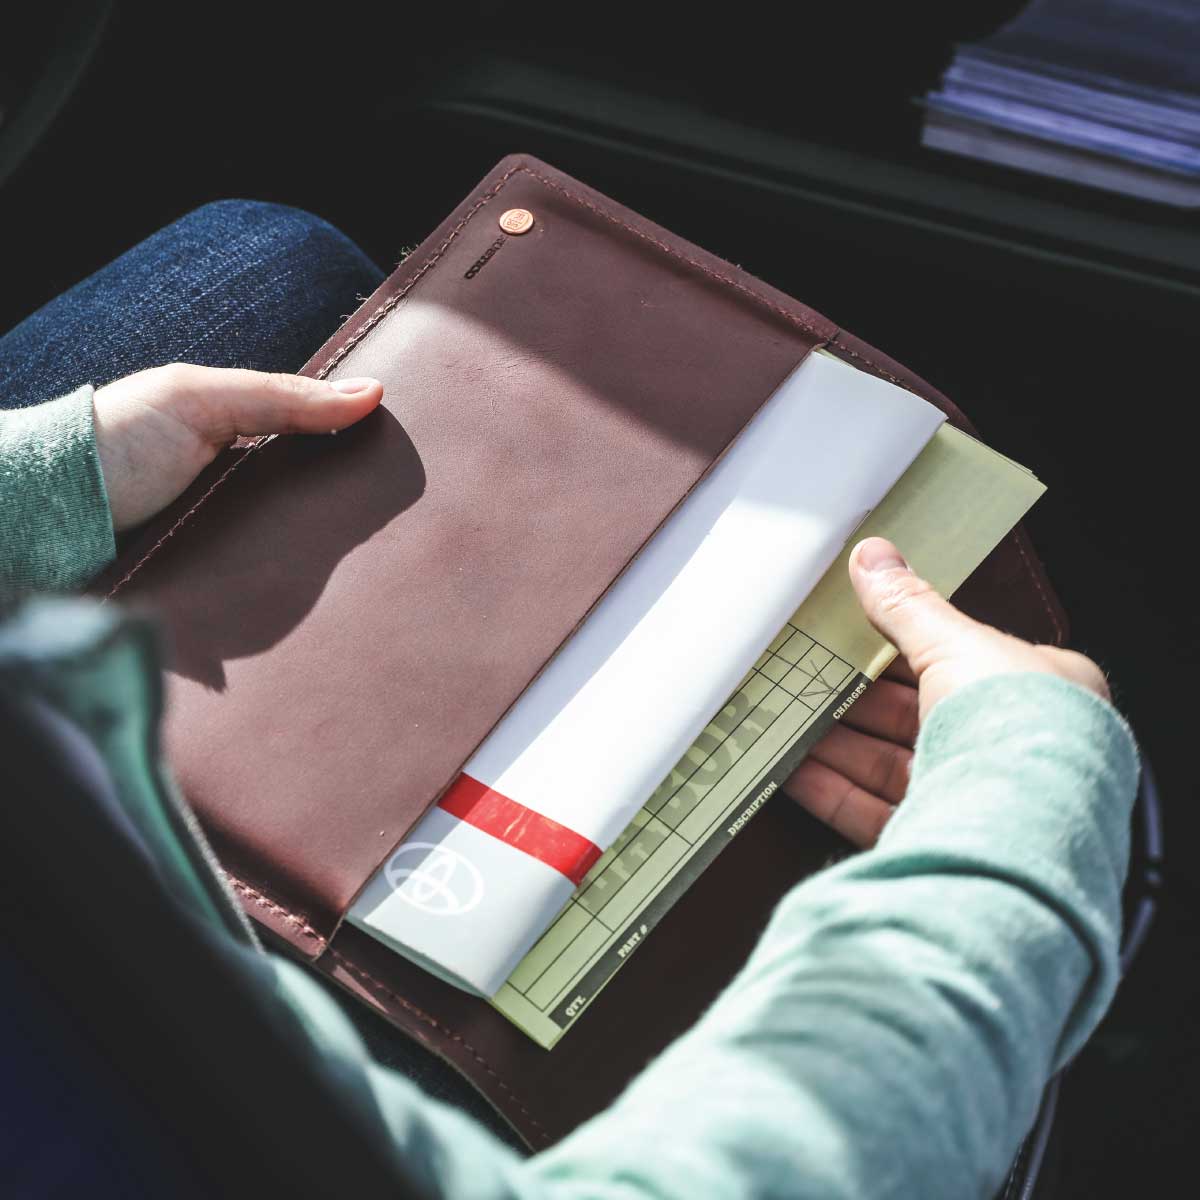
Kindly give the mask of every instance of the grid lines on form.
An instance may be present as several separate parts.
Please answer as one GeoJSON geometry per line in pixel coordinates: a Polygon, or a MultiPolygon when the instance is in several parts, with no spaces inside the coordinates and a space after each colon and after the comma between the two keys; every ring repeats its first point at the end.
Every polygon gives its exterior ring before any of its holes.
{"type": "Polygon", "coordinates": [[[789,622],[755,663],[728,701],[624,831],[589,872],[560,915],[517,967],[507,983],[544,1013],[552,1009],[573,981],[603,954],[711,830],[725,819],[726,809],[741,802],[741,790],[726,781],[747,754],[782,718],[784,728],[807,726],[844,684],[853,668],[789,622]]]}

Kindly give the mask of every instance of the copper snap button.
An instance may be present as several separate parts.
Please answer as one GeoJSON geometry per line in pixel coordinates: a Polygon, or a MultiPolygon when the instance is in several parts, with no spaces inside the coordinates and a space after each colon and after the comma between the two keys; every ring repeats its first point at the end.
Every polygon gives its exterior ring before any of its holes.
{"type": "Polygon", "coordinates": [[[499,226],[506,233],[512,235],[520,235],[529,231],[534,223],[534,215],[529,211],[522,208],[515,208],[506,211],[499,218],[499,226]]]}

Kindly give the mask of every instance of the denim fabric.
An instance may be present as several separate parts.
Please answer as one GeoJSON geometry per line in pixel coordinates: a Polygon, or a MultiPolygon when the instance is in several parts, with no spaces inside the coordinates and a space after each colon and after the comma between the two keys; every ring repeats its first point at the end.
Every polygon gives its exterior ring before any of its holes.
{"type": "Polygon", "coordinates": [[[378,267],[345,235],[314,215],[289,207],[232,199],[203,206],[155,234],[28,317],[0,339],[0,408],[23,407],[62,395],[87,382],[99,386],[138,370],[172,361],[295,372],[383,277],[378,267]]]}
{"type": "MultiPolygon", "coordinates": [[[[383,273],[350,239],[326,222],[301,210],[267,203],[232,200],[205,205],[158,232],[30,316],[0,338],[0,408],[26,407],[56,397],[89,382],[99,386],[138,370],[173,361],[277,371],[296,371],[380,281],[383,273]]],[[[19,1129],[23,1155],[13,1157],[14,1139],[0,1139],[0,1150],[12,1169],[23,1166],[29,1195],[53,1195],[67,1185],[110,1183],[121,1195],[147,1195],[109,1161],[113,1148],[143,1126],[143,1119],[96,1079],[81,1078],[76,1054],[46,1029],[35,1057],[12,1054],[16,1029],[0,1022],[0,1058],[12,1069],[4,1090],[26,1096],[26,1110],[19,1129]],[[67,1110],[51,1081],[73,1079],[74,1108],[67,1110]],[[63,1155],[58,1147],[63,1136],[72,1137],[73,1154],[63,1155]]],[[[377,1056],[419,1083],[431,1094],[467,1109],[508,1139],[513,1135],[485,1102],[454,1071],[357,1004],[337,997],[363,1032],[377,1056]]]]}

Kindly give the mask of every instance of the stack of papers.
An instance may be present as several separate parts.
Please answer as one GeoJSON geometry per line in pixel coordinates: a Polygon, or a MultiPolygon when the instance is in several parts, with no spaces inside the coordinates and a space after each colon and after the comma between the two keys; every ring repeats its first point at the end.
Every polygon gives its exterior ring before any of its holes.
{"type": "Polygon", "coordinates": [[[895,538],[917,568],[946,591],[954,590],[1043,490],[1028,472],[945,425],[941,411],[903,390],[818,352],[810,356],[772,396],[709,474],[669,518],[468,762],[462,774],[363,890],[348,918],[386,945],[457,986],[485,996],[543,1046],[552,1047],[715,855],[745,826],[834,718],[848,708],[894,653],[865,622],[849,587],[843,560],[850,544],[871,531],[895,538]]]}
{"type": "Polygon", "coordinates": [[[603,851],[612,845],[832,562],[854,530],[890,489],[945,419],[942,412],[910,393],[826,356],[811,354],[764,405],[713,469],[675,511],[467,763],[461,777],[366,888],[348,916],[374,936],[460,986],[491,997],[547,927],[603,851]]]}
{"type": "Polygon", "coordinates": [[[1200,206],[1200,14],[1193,6],[1140,0],[1034,0],[1017,18],[981,43],[960,47],[937,90],[928,95],[923,141],[927,146],[1182,207],[1200,206]]]}
{"type": "MultiPolygon", "coordinates": [[[[635,955],[655,954],[654,928],[716,856],[748,826],[830,725],[845,714],[896,653],[865,620],[848,579],[849,544],[710,722],[492,999],[494,1005],[542,1046],[549,1049],[586,1012],[611,978],[635,955]]],[[[1045,490],[1032,474],[952,427],[944,424],[851,540],[881,535],[901,546],[914,567],[942,593],[950,596],[1045,490]]],[[[730,912],[737,912],[738,896],[729,896],[730,912]]]]}

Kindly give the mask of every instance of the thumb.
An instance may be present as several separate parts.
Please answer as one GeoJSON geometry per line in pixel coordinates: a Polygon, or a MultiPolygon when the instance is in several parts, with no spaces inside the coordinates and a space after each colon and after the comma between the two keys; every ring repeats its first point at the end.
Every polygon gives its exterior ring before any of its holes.
{"type": "Polygon", "coordinates": [[[325,382],[299,376],[171,363],[127,376],[96,390],[93,404],[96,445],[114,527],[118,532],[143,522],[179,495],[221,448],[242,434],[317,433],[339,430],[363,417],[381,402],[383,388],[378,380],[362,378],[325,382]]]}
{"type": "Polygon", "coordinates": [[[175,365],[158,369],[165,377],[158,382],[169,410],[209,445],[222,445],[241,435],[284,433],[327,433],[353,424],[376,407],[382,398],[382,384],[376,379],[359,378],[325,381],[294,375],[188,365],[175,365]]]}
{"type": "Polygon", "coordinates": [[[907,660],[918,677],[935,662],[952,642],[973,628],[974,623],[938,594],[930,584],[914,574],[896,547],[884,538],[872,537],[862,541],[852,551],[849,562],[850,579],[866,615],[873,626],[890,641],[907,660]]]}

